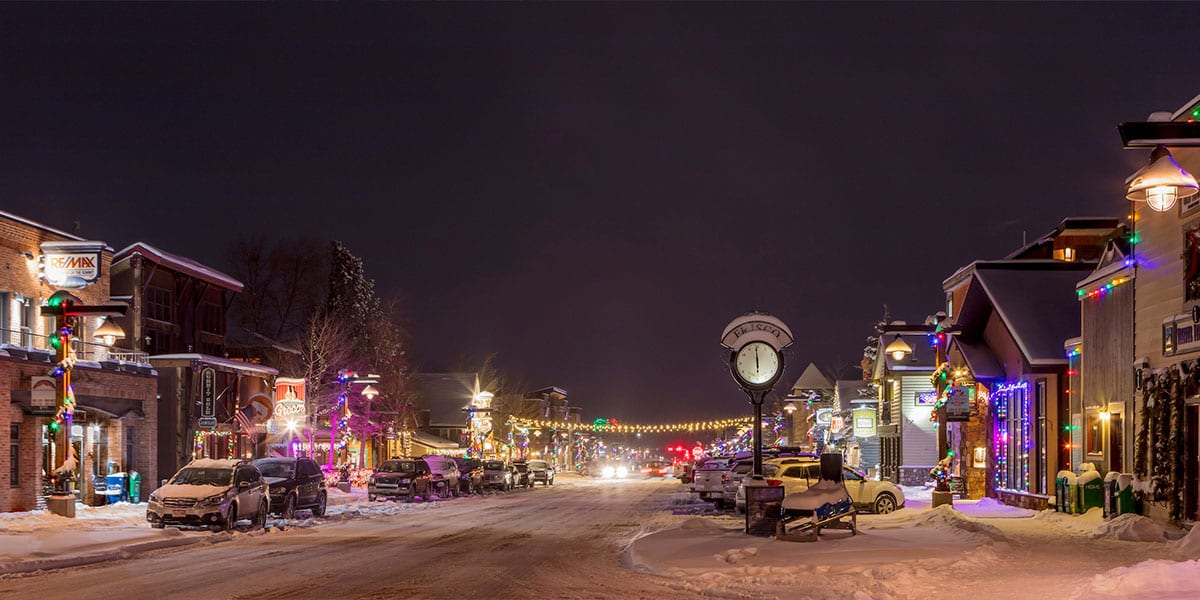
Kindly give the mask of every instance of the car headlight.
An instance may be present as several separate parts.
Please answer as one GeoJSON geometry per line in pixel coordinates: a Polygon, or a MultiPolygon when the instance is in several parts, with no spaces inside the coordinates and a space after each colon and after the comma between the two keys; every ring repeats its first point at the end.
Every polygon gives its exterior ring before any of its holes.
{"type": "Polygon", "coordinates": [[[376,481],[376,480],[374,476],[370,477],[369,476],[368,483],[370,485],[375,485],[376,481]]]}
{"type": "Polygon", "coordinates": [[[616,476],[620,478],[626,477],[628,473],[627,467],[621,466],[616,468],[616,476]]]}
{"type": "Polygon", "coordinates": [[[208,497],[201,500],[200,504],[206,506],[211,506],[218,505],[224,500],[225,496],[224,494],[220,494],[208,497]]]}
{"type": "Polygon", "coordinates": [[[602,477],[607,478],[613,478],[616,474],[616,469],[610,466],[607,466],[602,469],[602,477]]]}

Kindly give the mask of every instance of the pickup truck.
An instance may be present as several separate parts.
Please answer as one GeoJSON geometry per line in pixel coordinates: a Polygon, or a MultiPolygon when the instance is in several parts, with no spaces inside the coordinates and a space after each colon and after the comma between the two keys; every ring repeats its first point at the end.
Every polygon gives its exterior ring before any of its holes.
{"type": "Polygon", "coordinates": [[[706,461],[693,472],[693,487],[702,500],[711,501],[719,508],[725,508],[727,504],[732,506],[732,499],[726,500],[725,487],[729,481],[730,469],[734,460],[730,458],[714,458],[706,461]]]}

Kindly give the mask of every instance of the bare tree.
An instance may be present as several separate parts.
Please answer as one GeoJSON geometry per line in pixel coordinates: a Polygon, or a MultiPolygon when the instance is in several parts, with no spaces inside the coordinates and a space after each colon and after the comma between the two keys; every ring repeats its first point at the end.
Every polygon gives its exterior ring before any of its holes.
{"type": "MultiPolygon", "coordinates": [[[[335,383],[337,369],[348,362],[354,351],[353,342],[349,336],[349,326],[340,316],[317,309],[308,319],[301,345],[301,371],[307,381],[306,410],[309,421],[309,447],[311,456],[313,426],[318,418],[327,415],[333,420],[337,416],[331,414],[337,405],[337,399],[342,391],[335,383]]],[[[332,463],[333,449],[336,441],[330,437],[330,463],[332,463]]]]}
{"type": "Polygon", "coordinates": [[[323,303],[328,273],[328,255],[323,244],[314,238],[298,237],[278,240],[270,242],[259,236],[239,239],[230,249],[226,258],[227,269],[243,283],[244,287],[231,308],[231,317],[234,323],[250,331],[275,340],[291,342],[306,336],[306,323],[311,313],[323,303]]]}

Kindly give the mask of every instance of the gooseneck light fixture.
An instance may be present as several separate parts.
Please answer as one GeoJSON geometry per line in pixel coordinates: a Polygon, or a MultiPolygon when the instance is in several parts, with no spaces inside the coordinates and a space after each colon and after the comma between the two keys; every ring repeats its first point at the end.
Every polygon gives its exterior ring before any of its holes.
{"type": "Polygon", "coordinates": [[[903,360],[906,356],[912,352],[912,347],[908,344],[898,335],[885,349],[885,353],[890,354],[893,359],[897,361],[903,360]]]}
{"type": "Polygon", "coordinates": [[[1200,190],[1195,177],[1182,168],[1167,149],[1160,145],[1152,152],[1149,164],[1133,175],[1128,188],[1127,200],[1146,202],[1151,209],[1158,212],[1164,212],[1174,207],[1178,199],[1184,199],[1197,194],[1200,190]]]}

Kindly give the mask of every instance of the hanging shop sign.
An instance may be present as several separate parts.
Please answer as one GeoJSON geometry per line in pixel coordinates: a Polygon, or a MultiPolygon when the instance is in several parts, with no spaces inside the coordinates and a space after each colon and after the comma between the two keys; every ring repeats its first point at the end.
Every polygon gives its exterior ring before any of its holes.
{"type": "Polygon", "coordinates": [[[915,394],[915,405],[920,406],[932,406],[936,404],[937,400],[937,392],[932,391],[915,394]]]}
{"type": "Polygon", "coordinates": [[[30,396],[32,414],[40,416],[51,416],[57,414],[57,383],[55,377],[41,376],[32,376],[30,396]]]}
{"type": "Polygon", "coordinates": [[[273,416],[268,425],[268,433],[275,433],[286,430],[292,430],[306,419],[305,394],[305,380],[301,378],[285,378],[281,377],[276,379],[273,416]]]}
{"type": "Polygon", "coordinates": [[[876,412],[874,408],[855,408],[852,412],[854,435],[859,438],[873,437],[877,435],[876,412]]]}
{"type": "Polygon", "coordinates": [[[831,408],[820,408],[815,411],[815,424],[819,426],[827,428],[831,426],[833,417],[833,412],[831,408]]]}
{"type": "Polygon", "coordinates": [[[77,289],[86,287],[97,281],[101,274],[101,262],[102,252],[105,247],[104,242],[82,241],[71,242],[43,242],[40,247],[39,271],[42,279],[51,286],[62,289],[77,289]]]}
{"type": "Polygon", "coordinates": [[[971,404],[974,394],[974,386],[950,386],[946,391],[945,409],[947,422],[964,422],[969,421],[970,416],[971,404]]]}
{"type": "Polygon", "coordinates": [[[200,377],[200,401],[201,407],[199,423],[199,427],[206,429],[212,429],[217,425],[217,421],[215,417],[216,397],[216,373],[214,368],[206,368],[201,370],[200,377]]]}
{"type": "Polygon", "coordinates": [[[1162,322],[1162,352],[1164,356],[1170,356],[1200,350],[1200,324],[1195,323],[1192,312],[1166,317],[1162,322]]]}

